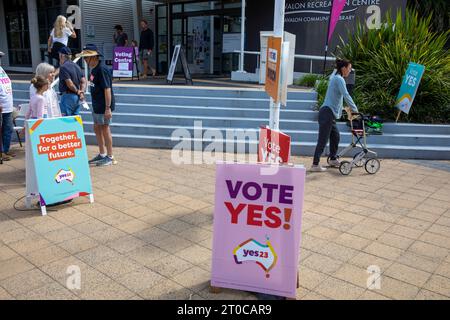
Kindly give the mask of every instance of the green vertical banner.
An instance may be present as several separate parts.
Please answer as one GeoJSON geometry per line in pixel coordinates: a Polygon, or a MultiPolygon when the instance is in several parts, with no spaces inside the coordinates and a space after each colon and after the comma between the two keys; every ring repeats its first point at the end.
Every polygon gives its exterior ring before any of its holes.
{"type": "Polygon", "coordinates": [[[418,89],[420,83],[423,75],[425,71],[425,67],[422,65],[410,62],[408,68],[404,77],[402,83],[399,94],[396,101],[396,108],[405,113],[409,114],[412,105],[418,89]]]}

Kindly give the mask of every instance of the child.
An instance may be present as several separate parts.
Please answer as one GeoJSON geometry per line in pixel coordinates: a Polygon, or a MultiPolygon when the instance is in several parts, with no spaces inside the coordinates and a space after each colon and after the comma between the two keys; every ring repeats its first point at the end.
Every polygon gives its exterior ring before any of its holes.
{"type": "Polygon", "coordinates": [[[134,52],[136,60],[137,61],[139,61],[139,49],[138,42],[136,40],[132,40],[131,43],[132,47],[134,48],[134,52]]]}
{"type": "Polygon", "coordinates": [[[47,118],[48,113],[47,112],[47,101],[43,94],[47,91],[49,87],[49,83],[47,79],[46,79],[41,76],[37,76],[30,81],[36,89],[36,94],[30,99],[29,108],[27,113],[25,117],[26,120],[30,119],[34,119],[47,118]]]}
{"type": "Polygon", "coordinates": [[[133,46],[134,52],[134,56],[133,63],[134,63],[136,67],[136,71],[139,76],[139,46],[137,41],[136,40],[132,40],[131,43],[132,48],[133,46]]]}

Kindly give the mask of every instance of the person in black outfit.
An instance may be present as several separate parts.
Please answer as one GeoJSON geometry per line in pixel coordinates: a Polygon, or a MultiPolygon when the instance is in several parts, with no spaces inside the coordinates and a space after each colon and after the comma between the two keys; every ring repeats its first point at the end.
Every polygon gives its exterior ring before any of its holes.
{"type": "Polygon", "coordinates": [[[145,20],[141,20],[141,26],[142,30],[140,35],[139,48],[140,58],[142,62],[143,66],[143,71],[140,77],[146,78],[149,67],[150,68],[154,77],[156,75],[156,71],[151,65],[151,60],[154,47],[154,35],[152,30],[148,28],[148,22],[145,20]]]}

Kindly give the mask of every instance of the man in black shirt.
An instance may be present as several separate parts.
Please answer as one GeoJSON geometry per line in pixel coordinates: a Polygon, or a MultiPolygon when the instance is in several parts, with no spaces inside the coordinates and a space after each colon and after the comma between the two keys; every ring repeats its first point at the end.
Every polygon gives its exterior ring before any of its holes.
{"type": "Polygon", "coordinates": [[[112,113],[115,108],[115,100],[112,88],[112,79],[110,71],[101,61],[102,54],[98,50],[96,45],[88,44],[80,54],[85,60],[91,70],[89,86],[91,90],[92,104],[92,115],[94,122],[94,128],[99,148],[99,153],[96,157],[89,161],[90,164],[95,164],[98,166],[105,166],[112,165],[114,161],[112,146],[113,145],[110,127],[112,119],[112,113]]]}
{"type": "Polygon", "coordinates": [[[154,45],[154,35],[152,30],[148,28],[148,22],[145,20],[141,20],[141,26],[142,30],[140,35],[139,48],[140,57],[143,64],[143,72],[141,76],[146,79],[149,66],[154,77],[156,75],[156,71],[151,65],[151,61],[154,45]]]}
{"type": "Polygon", "coordinates": [[[117,31],[114,33],[113,40],[115,45],[119,47],[124,47],[128,46],[128,35],[123,31],[123,27],[121,25],[117,25],[113,28],[117,31]]]}

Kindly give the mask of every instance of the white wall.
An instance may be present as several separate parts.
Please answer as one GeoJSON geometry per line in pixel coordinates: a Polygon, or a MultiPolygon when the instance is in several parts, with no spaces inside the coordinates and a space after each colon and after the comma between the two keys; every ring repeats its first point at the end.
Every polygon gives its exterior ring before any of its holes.
{"type": "Polygon", "coordinates": [[[132,0],[80,0],[82,11],[82,19],[83,23],[82,30],[84,43],[81,44],[84,45],[91,43],[97,45],[99,49],[104,51],[105,58],[107,59],[112,57],[112,51],[114,28],[115,25],[120,24],[123,26],[124,32],[128,34],[130,42],[133,38],[133,13],[132,0]],[[95,34],[93,37],[89,35],[89,26],[93,26],[93,30],[95,30],[95,34]]]}

